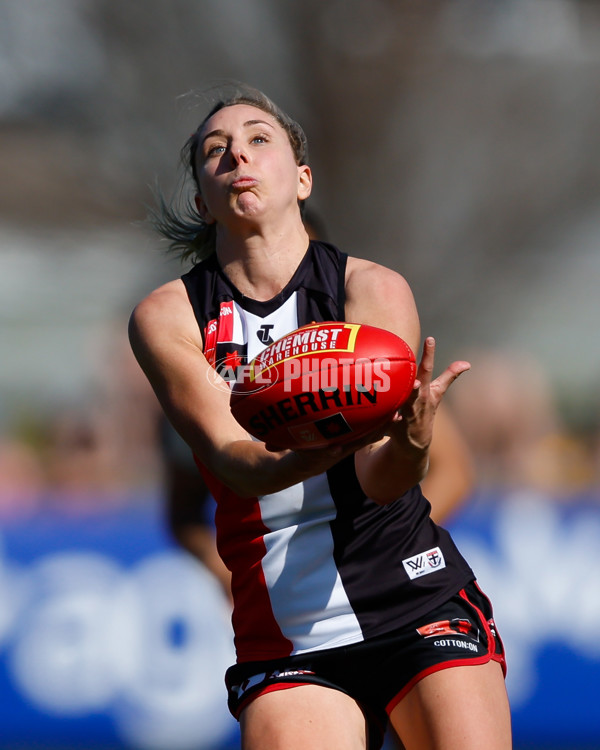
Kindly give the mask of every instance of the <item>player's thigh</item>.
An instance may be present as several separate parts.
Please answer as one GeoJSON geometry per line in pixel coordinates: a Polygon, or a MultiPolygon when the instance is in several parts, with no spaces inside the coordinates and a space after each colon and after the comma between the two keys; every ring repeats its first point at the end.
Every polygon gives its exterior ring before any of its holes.
{"type": "Polygon", "coordinates": [[[315,685],[301,685],[292,688],[266,693],[253,700],[244,710],[240,717],[242,740],[242,750],[296,750],[331,750],[336,747],[342,750],[365,750],[367,732],[364,714],[356,702],[349,696],[337,690],[315,685]]]}
{"type": "Polygon", "coordinates": [[[501,666],[497,662],[491,661],[485,664],[447,668],[429,675],[418,682],[391,713],[390,720],[407,750],[508,750],[512,748],[510,710],[501,666]]]}

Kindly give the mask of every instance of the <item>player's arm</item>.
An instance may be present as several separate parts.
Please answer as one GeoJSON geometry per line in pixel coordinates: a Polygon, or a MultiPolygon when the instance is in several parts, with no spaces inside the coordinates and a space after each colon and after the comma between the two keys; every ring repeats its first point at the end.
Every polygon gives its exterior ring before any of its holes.
{"type": "Polygon", "coordinates": [[[217,388],[212,381],[215,374],[203,354],[201,334],[182,282],[178,280],[167,284],[152,293],[135,308],[130,321],[129,332],[132,349],[155,392],[168,419],[198,457],[218,479],[242,496],[254,496],[272,493],[323,471],[341,457],[342,452],[333,450],[316,451],[311,454],[288,451],[269,452],[262,443],[253,441],[230,413],[229,388],[217,388]]]}
{"type": "Polygon", "coordinates": [[[166,506],[166,520],[172,535],[179,545],[201,562],[219,581],[226,596],[230,599],[230,573],[217,553],[214,529],[208,520],[206,507],[211,501],[210,493],[193,459],[189,449],[164,418],[161,424],[161,442],[164,465],[164,483],[166,506]]]}
{"type": "MultiPolygon", "coordinates": [[[[470,365],[464,362],[455,362],[436,379],[432,380],[435,344],[429,337],[425,342],[413,394],[390,424],[388,436],[357,451],[355,460],[358,478],[364,491],[377,502],[384,504],[392,501],[423,479],[427,471],[435,412],[443,395],[453,380],[470,365]]],[[[346,317],[349,321],[377,326],[390,330],[405,340],[416,354],[419,345],[420,323],[412,291],[404,278],[395,272],[371,262],[359,259],[349,259],[346,281],[346,317]]]]}
{"type": "Polygon", "coordinates": [[[442,401],[436,412],[429,454],[429,468],[426,476],[421,484],[422,491],[432,506],[431,516],[436,523],[441,523],[467,500],[474,487],[474,469],[471,453],[447,406],[442,401]]]}

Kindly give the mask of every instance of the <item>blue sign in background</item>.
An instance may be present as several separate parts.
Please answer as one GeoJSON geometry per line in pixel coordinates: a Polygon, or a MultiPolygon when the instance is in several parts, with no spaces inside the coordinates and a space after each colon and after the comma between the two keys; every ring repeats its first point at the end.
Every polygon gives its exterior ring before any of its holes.
{"type": "MultiPolygon", "coordinates": [[[[165,530],[157,497],[115,510],[77,516],[51,509],[24,520],[5,521],[0,539],[0,747],[165,750],[232,750],[239,747],[238,726],[226,711],[223,672],[233,659],[228,606],[218,586],[196,561],[174,547],[165,530]]],[[[600,502],[591,496],[559,501],[524,490],[494,497],[476,497],[448,526],[495,604],[497,622],[508,653],[509,670],[507,680],[511,700],[516,748],[547,750],[600,749],[600,715],[597,709],[597,692],[600,685],[600,561],[600,502]]]]}

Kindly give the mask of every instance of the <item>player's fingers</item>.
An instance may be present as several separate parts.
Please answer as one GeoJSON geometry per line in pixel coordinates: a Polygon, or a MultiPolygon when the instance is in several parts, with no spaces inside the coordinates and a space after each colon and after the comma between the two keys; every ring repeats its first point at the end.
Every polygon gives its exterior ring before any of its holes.
{"type": "Polygon", "coordinates": [[[409,414],[408,413],[412,412],[415,403],[421,394],[421,381],[417,379],[414,383],[412,391],[408,398],[404,401],[400,408],[399,413],[409,414]]]}
{"type": "Polygon", "coordinates": [[[455,361],[432,382],[431,386],[438,393],[440,398],[443,396],[453,382],[463,373],[469,370],[471,367],[470,363],[465,361],[455,361]]]}
{"type": "Polygon", "coordinates": [[[431,336],[426,338],[423,344],[423,349],[417,372],[417,380],[426,387],[430,384],[434,367],[435,353],[435,339],[431,336]]]}

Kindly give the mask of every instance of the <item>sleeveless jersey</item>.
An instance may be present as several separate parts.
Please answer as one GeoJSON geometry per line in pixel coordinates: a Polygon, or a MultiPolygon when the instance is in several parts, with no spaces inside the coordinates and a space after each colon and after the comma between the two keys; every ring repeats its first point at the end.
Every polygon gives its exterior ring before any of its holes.
{"type": "MultiPolygon", "coordinates": [[[[363,493],[354,470],[354,456],[349,456],[324,473],[270,495],[243,499],[213,477],[198,459],[198,465],[217,504],[215,518],[218,551],[232,574],[233,624],[238,662],[275,658],[354,643],[390,632],[435,608],[475,578],[447,532],[430,520],[430,506],[417,485],[389,505],[379,506],[363,493]]],[[[212,366],[233,368],[246,363],[270,343],[300,326],[315,321],[344,320],[346,255],[330,244],[312,241],[301,263],[285,288],[270,301],[257,301],[243,296],[224,275],[214,253],[182,277],[203,336],[205,354],[212,366]]]]}

